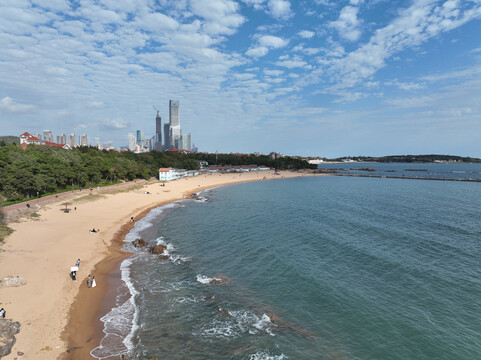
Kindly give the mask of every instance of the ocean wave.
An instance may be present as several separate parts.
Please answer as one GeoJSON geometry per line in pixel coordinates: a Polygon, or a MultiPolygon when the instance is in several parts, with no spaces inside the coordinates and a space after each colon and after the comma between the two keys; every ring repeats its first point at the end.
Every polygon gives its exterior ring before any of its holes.
{"type": "Polygon", "coordinates": [[[166,210],[179,206],[181,200],[175,202],[160,206],[160,207],[152,209],[145,217],[140,220],[135,222],[133,229],[126,235],[124,242],[130,243],[140,236],[141,232],[153,226],[154,220],[166,210]]]}
{"type": "Polygon", "coordinates": [[[206,284],[210,284],[215,281],[219,281],[222,279],[218,278],[212,278],[199,274],[197,274],[196,279],[199,283],[206,284]]]}
{"type": "Polygon", "coordinates": [[[200,331],[196,335],[208,338],[236,338],[247,333],[252,335],[264,333],[274,336],[273,329],[274,325],[266,314],[259,316],[250,311],[231,311],[219,308],[219,313],[220,315],[202,327],[200,331]]]}
{"type": "Polygon", "coordinates": [[[279,355],[271,355],[268,350],[263,350],[253,354],[249,355],[246,360],[284,360],[289,358],[287,356],[283,354],[279,355]]]}
{"type": "MultiPolygon", "coordinates": [[[[129,350],[133,348],[133,336],[138,328],[137,324],[138,314],[138,309],[135,304],[135,296],[139,293],[134,287],[130,277],[130,267],[132,263],[132,258],[127,258],[122,262],[120,267],[121,273],[121,277],[127,288],[130,293],[130,297],[119,306],[115,307],[100,320],[104,323],[104,330],[105,336],[101,341],[100,346],[92,350],[90,354],[97,359],[106,359],[110,357],[127,354],[129,350]]],[[[119,301],[119,295],[116,300],[117,304],[119,301]]],[[[121,294],[122,297],[126,294],[121,294]]]]}
{"type": "Polygon", "coordinates": [[[274,337],[272,330],[275,325],[271,321],[271,320],[267,314],[263,314],[259,316],[250,311],[228,311],[228,314],[234,318],[244,332],[247,331],[251,334],[256,334],[260,332],[264,332],[274,337]]]}

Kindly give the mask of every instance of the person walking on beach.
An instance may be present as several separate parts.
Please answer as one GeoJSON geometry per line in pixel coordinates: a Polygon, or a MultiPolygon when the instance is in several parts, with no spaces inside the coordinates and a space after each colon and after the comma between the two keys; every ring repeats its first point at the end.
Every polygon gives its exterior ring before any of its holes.
{"type": "Polygon", "coordinates": [[[81,266],[80,265],[80,259],[77,259],[76,264],[77,267],[81,266]]]}
{"type": "Polygon", "coordinates": [[[91,286],[91,278],[89,273],[87,280],[87,287],[90,288],[91,286]]]}
{"type": "Polygon", "coordinates": [[[96,283],[95,278],[96,277],[92,276],[92,288],[96,287],[96,283]]]}
{"type": "Polygon", "coordinates": [[[1,307],[0,312],[0,317],[5,318],[6,312],[3,307],[2,309],[1,307]]]}

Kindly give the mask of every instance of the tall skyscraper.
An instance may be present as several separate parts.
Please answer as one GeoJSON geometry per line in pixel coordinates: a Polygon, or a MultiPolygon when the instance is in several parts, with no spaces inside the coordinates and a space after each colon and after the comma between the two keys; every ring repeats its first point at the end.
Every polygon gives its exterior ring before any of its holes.
{"type": "Polygon", "coordinates": [[[57,144],[66,144],[66,136],[63,132],[63,134],[57,136],[57,144]]]}
{"type": "Polygon", "coordinates": [[[40,133],[36,133],[35,136],[37,138],[41,141],[42,139],[42,135],[40,133]]]}
{"type": "Polygon", "coordinates": [[[178,144],[181,134],[181,130],[179,114],[179,100],[169,100],[169,120],[170,126],[169,130],[170,142],[170,147],[178,148],[178,144]]]}
{"type": "Polygon", "coordinates": [[[164,124],[164,144],[163,148],[166,150],[170,149],[171,148],[170,133],[170,125],[171,124],[168,123],[164,124]]]}
{"type": "Polygon", "coordinates": [[[162,129],[161,118],[159,115],[159,111],[157,111],[156,122],[156,133],[154,141],[154,149],[158,151],[161,151],[162,149],[162,129]]]}
{"type": "Polygon", "coordinates": [[[143,131],[141,130],[137,130],[136,133],[136,137],[137,145],[142,146],[140,147],[144,146],[145,140],[145,136],[143,131]]]}
{"type": "Polygon", "coordinates": [[[191,135],[192,134],[188,133],[180,136],[179,145],[178,149],[181,150],[186,150],[191,151],[191,135]]]}
{"type": "Polygon", "coordinates": [[[83,135],[79,135],[79,146],[88,146],[88,143],[87,134],[81,134],[83,135]]]}
{"type": "Polygon", "coordinates": [[[131,133],[129,133],[128,136],[128,149],[133,152],[135,151],[136,143],[136,137],[131,133]]]}
{"type": "Polygon", "coordinates": [[[69,146],[73,148],[76,144],[75,139],[75,133],[71,133],[69,136],[69,143],[68,141],[69,146]]]}
{"type": "Polygon", "coordinates": [[[98,137],[94,137],[94,146],[98,148],[99,150],[100,148],[100,138],[98,137]]]}
{"type": "Polygon", "coordinates": [[[43,130],[43,139],[44,141],[53,142],[53,135],[51,131],[49,130],[43,130]]]}

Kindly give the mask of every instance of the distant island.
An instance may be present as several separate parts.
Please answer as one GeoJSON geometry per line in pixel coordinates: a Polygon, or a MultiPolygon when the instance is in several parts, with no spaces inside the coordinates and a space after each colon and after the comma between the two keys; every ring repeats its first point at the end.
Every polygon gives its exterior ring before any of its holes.
{"type": "Polygon", "coordinates": [[[332,159],[322,159],[326,162],[367,162],[390,163],[426,163],[449,162],[474,163],[481,163],[481,159],[477,158],[456,156],[450,155],[443,155],[432,154],[428,155],[394,155],[379,157],[366,156],[348,157],[343,157],[332,159]]]}

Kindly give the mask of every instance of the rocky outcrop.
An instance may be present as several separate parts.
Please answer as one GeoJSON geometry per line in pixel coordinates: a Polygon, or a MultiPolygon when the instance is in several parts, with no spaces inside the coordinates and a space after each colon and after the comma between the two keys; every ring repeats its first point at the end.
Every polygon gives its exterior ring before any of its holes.
{"type": "Polygon", "coordinates": [[[366,168],[352,169],[353,168],[349,169],[352,170],[365,171],[372,172],[376,171],[375,168],[366,168]]]}
{"type": "Polygon", "coordinates": [[[157,255],[162,255],[167,248],[167,246],[163,245],[157,245],[155,246],[150,248],[149,251],[151,253],[157,255]]]}
{"type": "Polygon", "coordinates": [[[22,277],[16,276],[8,276],[1,280],[0,281],[0,287],[18,287],[26,284],[26,282],[22,277]]]}
{"type": "Polygon", "coordinates": [[[18,333],[20,328],[20,323],[9,320],[4,319],[0,319],[0,358],[9,354],[10,354],[12,348],[16,340],[14,335],[18,333]]]}
{"type": "Polygon", "coordinates": [[[146,242],[142,238],[139,238],[135,239],[132,243],[136,248],[137,246],[137,248],[146,246],[146,242]]]}

